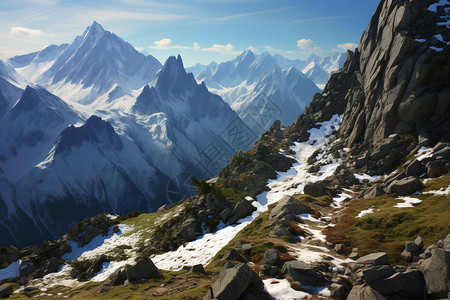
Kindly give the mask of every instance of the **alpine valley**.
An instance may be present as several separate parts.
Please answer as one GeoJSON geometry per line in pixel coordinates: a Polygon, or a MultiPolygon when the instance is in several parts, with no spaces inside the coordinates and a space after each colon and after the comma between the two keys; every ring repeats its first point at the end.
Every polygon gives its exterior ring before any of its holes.
{"type": "Polygon", "coordinates": [[[0,62],[0,246],[0,298],[147,299],[351,299],[450,299],[450,2],[446,0],[381,0],[355,50],[325,58],[313,56],[304,61],[246,50],[232,61],[193,66],[187,74],[180,56],[170,58],[162,65],[153,57],[141,53],[96,22],[72,42],[0,62]]]}

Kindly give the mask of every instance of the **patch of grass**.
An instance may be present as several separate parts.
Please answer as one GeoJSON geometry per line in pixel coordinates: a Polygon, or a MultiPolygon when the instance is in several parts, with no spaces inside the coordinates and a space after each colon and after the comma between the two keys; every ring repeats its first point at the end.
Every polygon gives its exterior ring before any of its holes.
{"type": "Polygon", "coordinates": [[[186,291],[183,292],[178,294],[163,298],[163,299],[180,300],[192,300],[203,299],[209,289],[209,286],[205,285],[197,288],[186,291]]]}
{"type": "MultiPolygon", "coordinates": [[[[360,255],[381,251],[387,252],[391,263],[405,263],[400,255],[406,241],[413,240],[416,236],[420,235],[424,241],[425,247],[445,237],[450,231],[450,197],[446,196],[421,193],[421,194],[411,196],[422,200],[422,202],[411,208],[394,208],[395,204],[403,201],[386,196],[360,200],[351,201],[340,217],[338,223],[333,227],[329,227],[324,230],[328,241],[334,243],[340,243],[345,240],[350,240],[353,246],[358,248],[360,255]],[[369,208],[373,206],[374,212],[360,218],[355,218],[361,211],[369,208]]],[[[444,186],[448,186],[450,179],[448,174],[440,178],[428,182],[426,190],[436,190],[444,186]]]]}

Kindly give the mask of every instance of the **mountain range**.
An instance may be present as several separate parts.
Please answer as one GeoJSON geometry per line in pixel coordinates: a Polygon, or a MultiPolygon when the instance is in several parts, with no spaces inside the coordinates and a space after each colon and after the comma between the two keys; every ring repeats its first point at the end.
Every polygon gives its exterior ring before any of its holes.
{"type": "Polygon", "coordinates": [[[135,210],[152,211],[167,203],[173,203],[192,192],[192,187],[181,184],[192,175],[200,177],[215,175],[236,150],[248,148],[257,136],[249,130],[232,109],[218,96],[210,93],[205,86],[196,82],[192,74],[186,73],[181,58],[170,57],[163,66],[154,57],[141,55],[131,46],[95,22],[70,44],[48,47],[41,51],[13,58],[1,64],[2,103],[0,135],[2,140],[0,156],[1,198],[1,244],[26,245],[61,235],[74,223],[85,217],[107,210],[118,213],[127,213],[135,210]]]}
{"type": "MultiPolygon", "coordinates": [[[[249,151],[237,151],[215,177],[191,180],[196,189],[194,194],[172,205],[165,205],[153,213],[136,212],[120,216],[105,212],[77,223],[56,240],[20,249],[11,245],[0,249],[0,296],[17,298],[44,297],[83,299],[91,298],[214,299],[381,299],[446,299],[450,292],[450,104],[450,49],[449,44],[450,4],[446,1],[381,0],[355,51],[348,51],[346,61],[341,69],[332,73],[321,94],[317,93],[292,125],[284,126],[277,120],[257,140],[249,151]]],[[[30,194],[39,190],[41,182],[59,182],[60,174],[50,181],[51,177],[72,161],[83,176],[87,163],[103,180],[112,171],[117,181],[84,186],[93,194],[103,191],[103,185],[119,186],[125,174],[123,165],[145,163],[131,150],[140,147],[117,118],[93,116],[86,117],[68,103],[40,87],[26,87],[19,99],[7,98],[11,108],[1,118],[13,122],[22,118],[34,121],[29,127],[22,125],[14,134],[2,133],[16,144],[6,153],[12,157],[27,147],[38,147],[52,131],[41,125],[41,131],[33,132],[38,120],[33,116],[45,114],[51,120],[49,127],[63,127],[63,119],[81,123],[76,126],[64,126],[46,160],[26,174],[39,173],[42,179],[27,190],[30,194]]],[[[121,121],[130,126],[161,114],[195,137],[197,123],[204,122],[213,127],[216,110],[209,110],[206,103],[212,102],[221,109],[228,106],[220,97],[209,93],[204,83],[197,83],[192,74],[186,74],[180,57],[170,57],[151,83],[143,87],[138,97],[130,101],[121,121]],[[196,122],[186,123],[181,114],[196,122]],[[145,115],[161,108],[165,112],[145,115]],[[138,121],[130,121],[129,114],[133,114],[138,121]]],[[[215,66],[229,81],[252,77],[254,60],[248,51],[234,63],[215,66]]],[[[34,219],[43,222],[40,198],[29,204],[30,210],[37,213],[30,218],[15,202],[0,202],[0,213],[16,208],[14,216],[32,227],[34,219]]],[[[58,199],[49,197],[47,205],[54,211],[65,213],[63,208],[73,209],[70,198],[58,199]]],[[[15,96],[21,80],[9,67],[10,73],[3,82],[15,96]]],[[[18,191],[15,184],[2,177],[1,199],[18,191]]],[[[224,130],[217,137],[235,137],[236,130],[224,130]]],[[[166,131],[160,127],[152,131],[156,137],[166,131]]],[[[136,188],[143,191],[145,183],[137,182],[136,188]]],[[[236,117],[229,106],[225,114],[236,117]]],[[[85,177],[80,175],[76,182],[82,184],[85,177]]],[[[58,226],[56,218],[49,226],[58,226]]],[[[101,206],[99,201],[86,202],[101,206]]],[[[128,205],[125,200],[116,205],[128,205]]]]}

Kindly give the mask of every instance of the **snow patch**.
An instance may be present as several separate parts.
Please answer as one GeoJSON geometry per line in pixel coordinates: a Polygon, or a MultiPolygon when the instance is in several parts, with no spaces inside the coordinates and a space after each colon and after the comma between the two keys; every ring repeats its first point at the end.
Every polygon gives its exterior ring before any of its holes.
{"type": "Polygon", "coordinates": [[[354,174],[354,177],[359,180],[360,183],[363,183],[364,180],[369,180],[367,181],[371,182],[377,179],[378,178],[380,177],[378,176],[371,176],[367,174],[354,174]]]}
{"type": "Polygon", "coordinates": [[[415,206],[413,205],[420,203],[422,200],[416,198],[408,197],[410,196],[407,196],[403,197],[399,197],[395,199],[399,200],[403,200],[405,202],[400,202],[395,205],[394,207],[401,208],[410,208],[415,206]]]}
{"type": "Polygon", "coordinates": [[[372,206],[371,207],[365,210],[363,210],[354,218],[360,218],[366,215],[373,213],[374,210],[372,206]]]}
{"type": "Polygon", "coordinates": [[[438,190],[434,190],[425,192],[422,193],[427,194],[442,195],[449,196],[450,194],[450,185],[446,187],[442,187],[442,188],[438,190]]]}

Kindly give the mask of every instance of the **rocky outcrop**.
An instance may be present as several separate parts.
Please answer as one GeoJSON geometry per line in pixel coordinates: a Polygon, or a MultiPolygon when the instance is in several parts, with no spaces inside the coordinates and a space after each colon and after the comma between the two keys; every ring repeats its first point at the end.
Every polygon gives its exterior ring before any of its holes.
{"type": "MultiPolygon", "coordinates": [[[[380,173],[391,171],[400,164],[402,158],[414,148],[416,142],[420,141],[422,146],[434,145],[437,141],[450,141],[450,66],[449,62],[450,48],[446,44],[448,37],[446,25],[442,25],[442,18],[447,13],[441,7],[433,11],[428,9],[435,1],[382,0],[362,37],[358,47],[354,53],[349,51],[347,61],[341,70],[332,74],[322,94],[316,94],[308,108],[285,133],[294,141],[306,141],[309,136],[308,130],[318,122],[329,120],[333,114],[343,114],[343,119],[338,134],[351,150],[357,168],[364,168],[380,173]]],[[[414,169],[420,166],[412,166],[407,175],[413,175],[414,169]]]]}
{"type": "Polygon", "coordinates": [[[67,235],[67,238],[75,242],[80,246],[83,246],[87,244],[95,237],[99,235],[107,235],[111,227],[119,222],[118,220],[114,220],[108,217],[106,213],[104,213],[93,217],[87,218],[75,224],[70,230],[67,235]]]}
{"type": "Polygon", "coordinates": [[[17,260],[19,256],[19,250],[15,247],[11,245],[10,245],[6,247],[0,247],[0,269],[7,267],[9,264],[17,260]]]}

